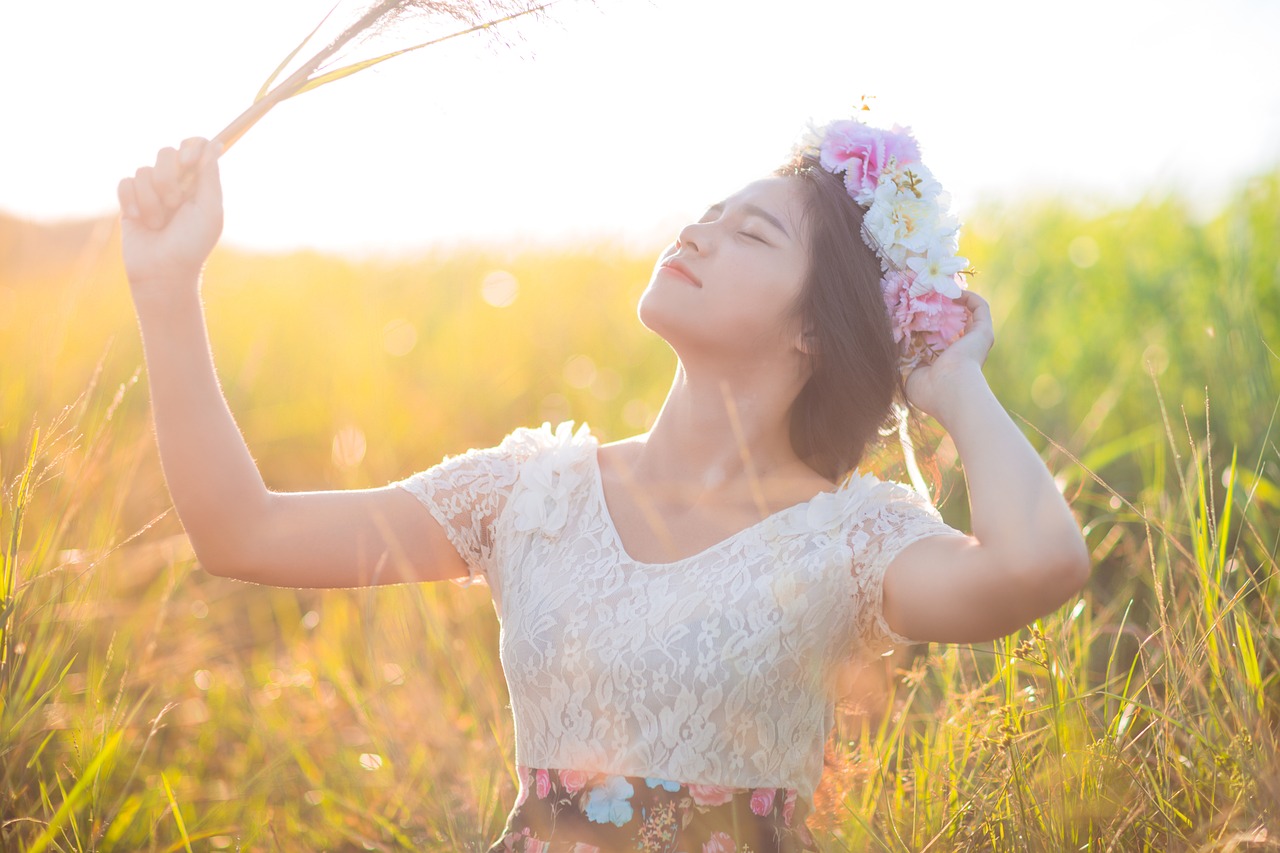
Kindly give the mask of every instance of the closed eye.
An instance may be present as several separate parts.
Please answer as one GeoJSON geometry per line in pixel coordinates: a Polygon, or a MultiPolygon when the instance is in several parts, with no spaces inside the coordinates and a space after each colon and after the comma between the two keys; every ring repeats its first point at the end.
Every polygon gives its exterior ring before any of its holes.
{"type": "Polygon", "coordinates": [[[752,233],[743,231],[738,232],[743,236],[754,240],[767,245],[767,241],[760,237],[752,233]]]}

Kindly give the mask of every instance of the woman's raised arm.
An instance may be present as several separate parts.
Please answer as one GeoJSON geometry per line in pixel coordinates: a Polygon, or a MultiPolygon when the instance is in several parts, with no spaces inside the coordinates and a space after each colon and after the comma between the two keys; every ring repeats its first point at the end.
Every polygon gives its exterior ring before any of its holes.
{"type": "Polygon", "coordinates": [[[154,167],[143,167],[119,183],[123,256],[143,340],[154,420],[163,471],[175,508],[203,567],[212,574],[265,584],[295,587],[346,587],[446,579],[468,575],[466,566],[438,523],[412,495],[397,487],[331,492],[274,493],[268,490],[236,425],[217,380],[206,329],[200,290],[201,270],[222,229],[222,204],[216,147],[202,139],[188,139],[177,149],[160,150],[154,167]]]}

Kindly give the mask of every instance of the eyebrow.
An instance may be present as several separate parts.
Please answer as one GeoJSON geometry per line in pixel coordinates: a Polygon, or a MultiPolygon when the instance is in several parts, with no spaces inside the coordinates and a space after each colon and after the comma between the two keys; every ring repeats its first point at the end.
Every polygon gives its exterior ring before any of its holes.
{"type": "MultiPolygon", "coordinates": [[[[774,227],[790,239],[792,237],[780,220],[772,214],[755,204],[747,203],[742,206],[747,214],[757,216],[763,219],[774,227]]],[[[714,212],[718,213],[723,211],[725,203],[721,202],[713,205],[708,209],[708,213],[714,212]]]]}

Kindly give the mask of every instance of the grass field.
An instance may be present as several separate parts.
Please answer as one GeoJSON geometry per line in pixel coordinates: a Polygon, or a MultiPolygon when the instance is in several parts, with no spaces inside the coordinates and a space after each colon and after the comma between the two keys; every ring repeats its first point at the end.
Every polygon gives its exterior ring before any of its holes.
{"type": "MultiPolygon", "coordinates": [[[[1149,199],[1130,208],[1082,212],[1054,199],[972,216],[960,246],[980,272],[970,284],[993,303],[997,341],[985,368],[992,386],[1061,483],[1088,537],[1094,575],[1082,598],[1007,640],[971,646],[915,646],[872,667],[841,714],[813,826],[828,850],[1280,850],[1280,574],[1280,424],[1280,171],[1255,177],[1211,222],[1196,222],[1177,201],[1149,199]]],[[[325,591],[264,588],[209,576],[198,568],[170,506],[151,433],[140,346],[111,222],[42,227],[0,218],[0,776],[0,847],[6,850],[480,850],[498,834],[514,798],[512,729],[496,647],[498,627],[485,588],[439,584],[325,591]]],[[[640,328],[634,306],[654,259],[603,245],[572,251],[455,248],[392,261],[352,261],[312,254],[257,256],[220,248],[205,275],[211,337],[229,403],[271,488],[301,490],[383,485],[469,447],[496,444],[512,427],[575,418],[608,440],[644,429],[663,398],[675,360],[663,343],[640,328]]],[[[953,446],[935,430],[946,520],[967,530],[967,498],[953,446]]],[[[905,480],[906,471],[891,452],[878,460],[880,475],[905,480]]]]}

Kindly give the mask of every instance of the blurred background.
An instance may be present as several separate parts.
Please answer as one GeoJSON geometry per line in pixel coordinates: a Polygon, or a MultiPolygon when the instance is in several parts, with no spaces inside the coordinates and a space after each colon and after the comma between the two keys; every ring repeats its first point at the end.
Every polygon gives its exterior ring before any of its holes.
{"type": "MultiPolygon", "coordinates": [[[[804,0],[771,11],[715,0],[559,4],[549,17],[495,40],[458,40],[389,63],[280,105],[222,159],[228,224],[204,278],[210,335],[227,398],[269,486],[280,491],[380,486],[523,425],[585,419],[605,441],[645,429],[663,400],[675,359],[635,318],[635,303],[666,240],[710,204],[778,164],[807,122],[846,116],[867,95],[869,123],[909,125],[963,220],[961,251],[979,271],[969,284],[991,301],[998,339],[984,370],[998,396],[1045,460],[1081,521],[1096,567],[1084,596],[1005,641],[902,650],[872,666],[843,710],[814,824],[831,849],[922,849],[1065,849],[1103,838],[1125,850],[1274,841],[1280,682],[1276,563],[1280,493],[1274,419],[1280,394],[1280,62],[1270,43],[1280,28],[1280,6],[1270,2],[1029,4],[910,2],[886,6],[804,0]]],[[[7,5],[0,13],[0,245],[0,776],[0,840],[24,849],[485,849],[514,801],[513,741],[487,588],[434,584],[355,590],[270,590],[200,572],[170,506],[151,433],[141,349],[119,255],[114,186],[166,144],[219,131],[328,9],[328,2],[154,2],[7,5]]],[[[936,427],[925,438],[943,481],[938,505],[953,526],[969,525],[962,469],[948,438],[936,427]]],[[[907,478],[894,442],[868,463],[884,477],[907,478]]]]}
{"type": "MultiPolygon", "coordinates": [[[[526,18],[487,37],[454,40],[389,62],[281,106],[224,159],[228,244],[252,249],[411,250],[441,242],[534,239],[562,244],[605,235],[647,249],[734,188],[779,164],[807,122],[847,116],[863,95],[872,97],[869,120],[912,127],[929,165],[966,215],[985,200],[1063,193],[1077,203],[1133,200],[1151,191],[1177,193],[1205,216],[1280,151],[1280,61],[1270,47],[1280,27],[1280,6],[1268,0],[1226,0],[1209,8],[1189,0],[1090,0],[1064,5],[985,0],[966,5],[920,0],[883,7],[837,0],[801,0],[770,7],[719,0],[561,0],[541,22],[526,18]]],[[[244,108],[279,61],[331,8],[332,0],[227,0],[216,7],[172,0],[73,1],[59,4],[7,4],[0,22],[0,109],[12,128],[0,143],[0,211],[43,220],[111,212],[116,181],[186,136],[212,136],[244,108]]],[[[411,31],[386,42],[405,47],[411,31]]]]}

